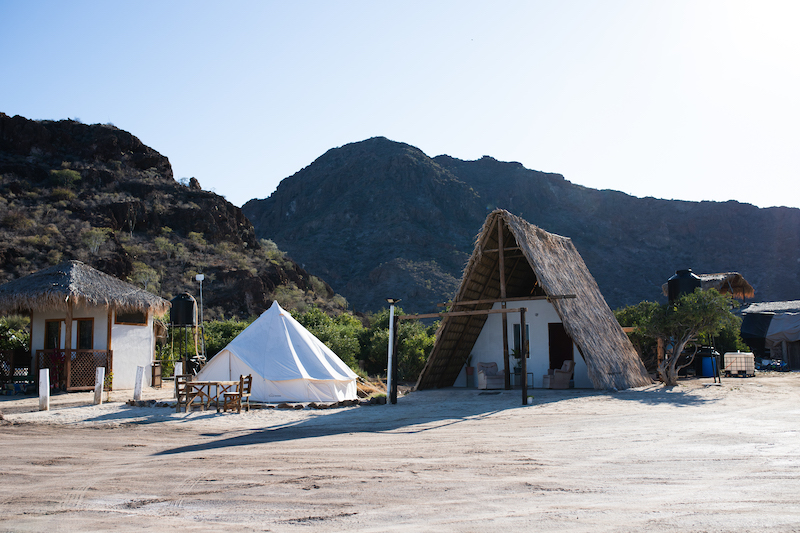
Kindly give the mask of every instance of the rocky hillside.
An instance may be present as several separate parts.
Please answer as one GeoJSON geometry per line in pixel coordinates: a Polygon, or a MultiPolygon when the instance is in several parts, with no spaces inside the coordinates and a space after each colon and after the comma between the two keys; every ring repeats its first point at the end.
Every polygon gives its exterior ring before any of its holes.
{"type": "Polygon", "coordinates": [[[307,167],[283,181],[269,198],[250,201],[242,208],[261,238],[269,238],[305,267],[320,274],[357,309],[377,309],[385,306],[385,297],[400,297],[405,310],[429,310],[452,296],[485,215],[494,208],[504,208],[549,231],[572,238],[612,308],[661,297],[660,286],[679,268],[692,268],[697,272],[739,271],[755,287],[757,300],[800,299],[800,210],[789,208],[762,209],[736,202],[692,202],[633,197],[620,192],[590,189],[570,183],[561,176],[527,169],[518,163],[501,162],[488,157],[472,162],[445,156],[431,158],[416,148],[379,137],[329,150],[307,167]]]}
{"type": "Polygon", "coordinates": [[[290,308],[315,303],[333,310],[346,304],[327,284],[298,266],[272,243],[259,241],[249,220],[223,197],[203,190],[195,179],[180,184],[174,179],[168,159],[145,145],[134,136],[111,125],[87,125],[73,121],[36,121],[0,114],[0,283],[19,277],[68,259],[79,259],[110,274],[133,282],[168,299],[186,290],[197,297],[196,273],[204,273],[204,304],[207,318],[239,316],[245,317],[263,312],[274,298],[290,308]]]}

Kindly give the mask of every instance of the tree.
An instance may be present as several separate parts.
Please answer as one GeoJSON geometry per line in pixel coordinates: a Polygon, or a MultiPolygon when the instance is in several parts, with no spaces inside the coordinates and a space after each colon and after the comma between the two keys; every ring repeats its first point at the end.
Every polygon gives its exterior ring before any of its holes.
{"type": "Polygon", "coordinates": [[[128,280],[133,283],[142,286],[144,290],[150,290],[152,285],[152,291],[155,295],[159,289],[159,276],[156,270],[144,263],[140,262],[133,262],[133,269],[128,280]]]}
{"type": "MultiPolygon", "coordinates": [[[[438,327],[438,322],[426,327],[423,323],[417,320],[404,320],[399,322],[398,329],[398,344],[397,348],[398,358],[398,379],[402,381],[416,381],[432,350],[435,340],[435,333],[438,327]]],[[[385,308],[370,318],[370,327],[363,331],[361,343],[362,347],[361,357],[365,362],[367,371],[371,374],[381,374],[385,372],[388,358],[388,338],[389,310],[385,308]]],[[[396,316],[404,314],[403,310],[399,307],[395,307],[396,316]]]]}
{"type": "Polygon", "coordinates": [[[67,188],[73,187],[77,182],[81,180],[81,176],[79,172],[69,169],[50,170],[51,179],[54,184],[60,184],[67,188]]]}
{"type": "Polygon", "coordinates": [[[638,304],[615,310],[614,314],[621,326],[635,328],[628,336],[637,352],[638,352],[648,372],[656,372],[658,363],[656,355],[657,349],[657,339],[648,332],[647,327],[652,317],[658,310],[661,306],[658,303],[649,301],[643,301],[638,304]]]}
{"type": "Polygon", "coordinates": [[[90,251],[93,255],[97,254],[100,247],[103,244],[108,240],[111,230],[108,228],[91,228],[91,229],[84,231],[81,236],[84,244],[88,246],[90,251]]]}
{"type": "Polygon", "coordinates": [[[303,313],[295,311],[291,312],[295,319],[342,359],[351,369],[358,370],[358,357],[361,351],[359,339],[363,330],[361,322],[350,314],[341,314],[335,317],[328,316],[316,306],[303,313]]]}
{"type": "Polygon", "coordinates": [[[692,364],[695,354],[702,343],[710,341],[711,337],[725,330],[738,327],[740,319],[730,311],[739,304],[728,295],[722,295],[714,289],[705,290],[697,289],[693,293],[683,295],[676,301],[671,304],[658,305],[651,302],[641,302],[629,313],[636,317],[636,333],[655,339],[662,338],[666,343],[664,358],[658,363],[658,374],[667,387],[677,384],[678,372],[683,368],[692,364]],[[682,363],[681,356],[686,349],[692,351],[682,363]]]}

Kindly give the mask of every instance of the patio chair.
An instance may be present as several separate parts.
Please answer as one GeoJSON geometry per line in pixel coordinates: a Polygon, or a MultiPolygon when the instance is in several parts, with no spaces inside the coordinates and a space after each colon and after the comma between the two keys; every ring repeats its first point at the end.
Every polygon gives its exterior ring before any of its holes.
{"type": "Polygon", "coordinates": [[[505,388],[505,375],[504,371],[498,371],[498,367],[496,363],[493,362],[489,363],[479,362],[477,365],[477,389],[501,389],[505,388]]]}
{"type": "Polygon", "coordinates": [[[252,383],[252,374],[245,376],[240,376],[239,383],[235,392],[227,392],[223,393],[223,412],[226,412],[229,407],[232,411],[236,407],[237,412],[241,414],[242,403],[245,402],[245,410],[249,412],[249,401],[251,393],[252,383]]]}
{"type": "Polygon", "coordinates": [[[187,383],[192,380],[193,376],[189,374],[174,375],[175,381],[175,394],[177,402],[176,405],[176,412],[181,412],[182,408],[188,412],[188,394],[189,392],[187,383]]]}
{"type": "Polygon", "coordinates": [[[549,369],[547,375],[543,376],[543,388],[556,389],[565,389],[569,388],[569,384],[573,373],[575,363],[574,360],[565,360],[560,369],[549,369]]]}

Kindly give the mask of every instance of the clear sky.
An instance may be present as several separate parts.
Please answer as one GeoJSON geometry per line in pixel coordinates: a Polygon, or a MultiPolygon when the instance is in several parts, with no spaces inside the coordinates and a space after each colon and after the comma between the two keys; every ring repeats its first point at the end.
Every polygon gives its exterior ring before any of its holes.
{"type": "Polygon", "coordinates": [[[237,205],[270,195],[282,179],[295,173],[331,148],[379,135],[414,145],[431,156],[446,154],[469,161],[487,155],[538,170],[560,173],[575,184],[645,196],[691,200],[737,200],[762,207],[800,204],[800,1],[675,0],[381,1],[92,1],[0,0],[0,111],[33,119],[79,118],[83,123],[111,123],[132,133],[170,159],[176,178],[192,177],[237,205]]]}

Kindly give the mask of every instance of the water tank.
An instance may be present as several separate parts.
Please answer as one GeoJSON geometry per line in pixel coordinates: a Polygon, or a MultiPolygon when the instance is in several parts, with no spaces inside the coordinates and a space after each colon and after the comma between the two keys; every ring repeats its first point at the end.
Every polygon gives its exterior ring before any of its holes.
{"type": "Polygon", "coordinates": [[[693,273],[691,269],[686,269],[682,270],[677,270],[675,275],[669,278],[668,283],[668,300],[671,303],[678,299],[682,294],[691,294],[697,288],[701,288],[701,281],[699,277],[693,273]]]}
{"type": "Polygon", "coordinates": [[[189,293],[182,293],[171,300],[172,307],[170,312],[171,322],[172,326],[196,326],[197,308],[196,300],[189,293]]]}

